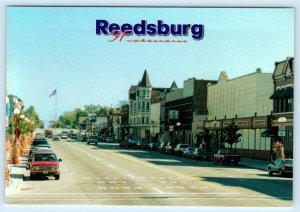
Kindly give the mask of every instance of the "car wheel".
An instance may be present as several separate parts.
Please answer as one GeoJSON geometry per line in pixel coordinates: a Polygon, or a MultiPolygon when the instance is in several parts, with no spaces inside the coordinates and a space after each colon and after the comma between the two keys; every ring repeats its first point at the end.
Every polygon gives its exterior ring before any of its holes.
{"type": "Polygon", "coordinates": [[[60,179],[60,175],[55,175],[54,178],[55,176],[55,180],[59,180],[60,179]]]}
{"type": "Polygon", "coordinates": [[[91,142],[87,142],[87,145],[91,144],[89,143],[91,142]]]}
{"type": "Polygon", "coordinates": [[[222,158],[221,163],[221,165],[224,166],[225,164],[225,162],[222,158]]]}
{"type": "Polygon", "coordinates": [[[273,173],[269,167],[268,170],[268,174],[271,176],[273,173]]]}

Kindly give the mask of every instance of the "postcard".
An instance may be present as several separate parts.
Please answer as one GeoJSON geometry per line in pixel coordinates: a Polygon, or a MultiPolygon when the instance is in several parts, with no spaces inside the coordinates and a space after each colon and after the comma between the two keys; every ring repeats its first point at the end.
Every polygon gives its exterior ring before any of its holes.
{"type": "Polygon", "coordinates": [[[5,175],[5,201],[9,204],[42,205],[184,206],[293,207],[294,73],[294,8],[217,8],[159,7],[99,7],[43,6],[8,6],[6,24],[6,152],[5,175]]]}

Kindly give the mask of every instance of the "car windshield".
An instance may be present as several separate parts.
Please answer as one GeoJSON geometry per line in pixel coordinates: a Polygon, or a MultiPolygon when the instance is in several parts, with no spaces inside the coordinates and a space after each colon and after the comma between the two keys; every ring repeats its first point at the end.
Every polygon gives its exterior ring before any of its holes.
{"type": "Polygon", "coordinates": [[[34,161],[57,161],[57,159],[56,155],[52,154],[35,154],[34,157],[34,161]]]}
{"type": "Polygon", "coordinates": [[[182,147],[180,148],[185,148],[189,146],[190,145],[185,144],[180,146],[182,147]]]}

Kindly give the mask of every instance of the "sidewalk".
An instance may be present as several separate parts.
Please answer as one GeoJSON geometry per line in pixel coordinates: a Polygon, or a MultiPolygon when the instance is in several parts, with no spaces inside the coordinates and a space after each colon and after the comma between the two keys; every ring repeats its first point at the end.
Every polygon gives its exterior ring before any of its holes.
{"type": "Polygon", "coordinates": [[[5,188],[5,195],[11,195],[18,192],[21,188],[23,182],[23,178],[26,171],[26,164],[27,166],[28,157],[26,156],[20,156],[20,164],[17,165],[9,164],[10,168],[10,184],[9,186],[5,188]]]}
{"type": "Polygon", "coordinates": [[[270,165],[270,161],[264,160],[253,159],[251,158],[242,157],[242,158],[239,164],[242,166],[244,166],[253,168],[262,170],[266,171],[266,168],[269,163],[270,165]]]}

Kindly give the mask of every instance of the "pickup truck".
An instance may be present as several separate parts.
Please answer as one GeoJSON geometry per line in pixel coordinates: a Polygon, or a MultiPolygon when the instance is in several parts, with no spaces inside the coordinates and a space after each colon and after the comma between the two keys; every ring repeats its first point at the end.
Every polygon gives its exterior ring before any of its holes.
{"type": "Polygon", "coordinates": [[[240,155],[236,154],[234,154],[231,150],[227,149],[221,149],[215,154],[214,155],[214,163],[217,164],[218,162],[222,164],[223,165],[232,163],[237,166],[241,159],[240,155]]]}

